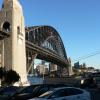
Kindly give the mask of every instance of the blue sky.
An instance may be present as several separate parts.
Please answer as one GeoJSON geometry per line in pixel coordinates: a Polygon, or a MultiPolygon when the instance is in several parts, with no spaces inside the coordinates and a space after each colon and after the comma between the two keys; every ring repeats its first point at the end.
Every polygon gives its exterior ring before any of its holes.
{"type": "MultiPolygon", "coordinates": [[[[64,43],[68,58],[69,57],[71,57],[72,61],[72,63],[75,63],[77,58],[84,56],[86,56],[89,54],[95,53],[96,52],[100,52],[100,0],[20,0],[21,4],[22,4],[24,13],[26,26],[45,25],[49,25],[54,27],[59,33],[64,43]]],[[[88,66],[92,66],[96,68],[100,68],[100,54],[96,55],[86,59],[80,60],[80,64],[85,62],[87,65],[88,66]]],[[[3,0],[0,0],[0,6],[1,4],[3,0]]]]}

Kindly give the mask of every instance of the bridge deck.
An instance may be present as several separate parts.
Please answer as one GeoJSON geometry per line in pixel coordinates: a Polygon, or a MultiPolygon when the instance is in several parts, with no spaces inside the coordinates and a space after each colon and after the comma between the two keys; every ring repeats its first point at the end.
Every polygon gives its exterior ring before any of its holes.
{"type": "Polygon", "coordinates": [[[26,48],[28,48],[32,50],[38,54],[37,58],[41,58],[40,59],[42,58],[43,60],[46,59],[48,61],[50,61],[64,67],[66,67],[68,64],[67,60],[62,58],[63,57],[59,57],[56,53],[52,52],[49,51],[45,49],[35,45],[36,44],[34,44],[30,42],[26,41],[26,48]]]}

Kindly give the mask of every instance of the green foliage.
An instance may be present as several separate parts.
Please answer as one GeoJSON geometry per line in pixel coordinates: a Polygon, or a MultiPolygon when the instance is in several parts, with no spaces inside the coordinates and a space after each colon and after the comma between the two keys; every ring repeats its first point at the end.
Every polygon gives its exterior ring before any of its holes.
{"type": "Polygon", "coordinates": [[[13,84],[18,81],[19,81],[20,77],[18,73],[15,72],[17,71],[10,70],[6,72],[5,81],[6,84],[11,85],[9,84],[13,84]]]}
{"type": "Polygon", "coordinates": [[[4,85],[10,85],[14,84],[14,83],[19,81],[20,80],[20,76],[19,75],[16,71],[12,70],[6,71],[5,68],[1,67],[0,68],[0,78],[3,86],[4,85]]]}
{"type": "Polygon", "coordinates": [[[5,73],[5,69],[2,67],[0,67],[0,79],[2,79],[4,77],[5,73]]]}

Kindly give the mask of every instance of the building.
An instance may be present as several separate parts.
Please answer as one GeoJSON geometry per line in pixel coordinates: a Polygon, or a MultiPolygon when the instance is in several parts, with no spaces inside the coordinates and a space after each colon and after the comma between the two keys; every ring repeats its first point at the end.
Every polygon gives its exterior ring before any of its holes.
{"type": "Polygon", "coordinates": [[[44,74],[44,75],[48,75],[49,71],[46,65],[40,64],[36,67],[36,71],[38,75],[39,76],[40,76],[44,74]]]}
{"type": "Polygon", "coordinates": [[[74,68],[79,69],[80,67],[80,66],[79,62],[75,62],[77,63],[74,63],[74,68]]]}
{"type": "MultiPolygon", "coordinates": [[[[25,32],[24,19],[22,7],[19,2],[18,0],[4,0],[3,3],[2,7],[0,11],[0,31],[6,33],[10,35],[10,37],[9,38],[5,38],[2,40],[0,40],[1,44],[0,51],[3,51],[1,52],[0,53],[1,60],[1,64],[3,67],[4,65],[7,70],[8,70],[12,69],[16,71],[20,75],[21,81],[21,82],[25,83],[23,82],[27,81],[26,66],[26,56],[25,39],[25,32]]],[[[2,34],[1,32],[0,34],[2,34]]]]}

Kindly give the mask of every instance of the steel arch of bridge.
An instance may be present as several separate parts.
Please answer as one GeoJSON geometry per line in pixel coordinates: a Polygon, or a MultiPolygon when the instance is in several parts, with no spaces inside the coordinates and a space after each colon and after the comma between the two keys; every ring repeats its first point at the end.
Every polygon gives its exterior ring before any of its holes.
{"type": "Polygon", "coordinates": [[[37,58],[38,58],[49,61],[61,66],[67,66],[68,62],[68,61],[65,49],[61,38],[59,34],[53,27],[49,26],[36,26],[32,27],[27,27],[25,31],[26,31],[26,49],[27,47],[26,51],[30,51],[31,53],[29,55],[36,53],[37,54],[37,58]]]}

